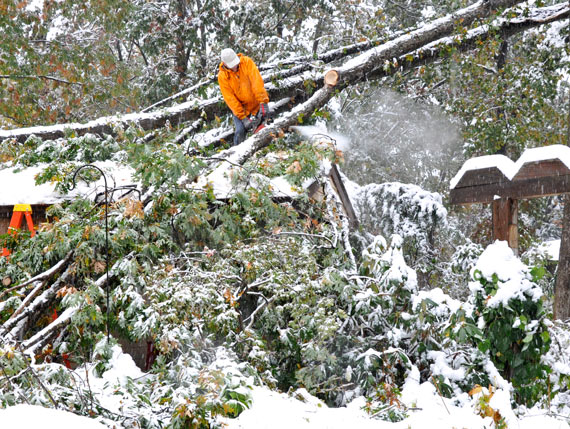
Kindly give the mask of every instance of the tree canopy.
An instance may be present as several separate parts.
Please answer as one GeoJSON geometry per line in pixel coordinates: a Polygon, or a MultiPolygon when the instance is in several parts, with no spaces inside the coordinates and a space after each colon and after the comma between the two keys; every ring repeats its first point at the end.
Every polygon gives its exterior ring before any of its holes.
{"type": "Polygon", "coordinates": [[[371,415],[396,422],[412,411],[398,404],[398,391],[412,373],[447,397],[490,385],[508,392],[520,412],[535,405],[567,411],[570,373],[555,363],[570,342],[569,324],[551,321],[554,281],[553,268],[540,242],[561,236],[562,209],[559,198],[530,202],[521,209],[521,260],[492,239],[484,208],[458,209],[446,204],[449,181],[466,158],[475,155],[505,154],[515,159],[527,148],[568,142],[570,52],[568,48],[570,6],[567,2],[502,0],[340,1],[303,0],[239,1],[197,0],[11,1],[0,2],[0,28],[6,39],[0,46],[0,170],[23,174],[37,168],[36,184],[54,187],[61,199],[47,210],[48,221],[32,239],[25,231],[0,236],[11,255],[0,262],[0,405],[29,401],[97,417],[106,423],[158,427],[216,427],[219,416],[236,417],[252,402],[245,386],[255,383],[284,391],[303,387],[333,405],[344,405],[357,395],[367,396],[371,415]],[[215,77],[221,49],[229,46],[253,58],[261,70],[274,112],[273,122],[238,146],[228,146],[233,132],[231,115],[220,96],[215,77]],[[118,343],[147,345],[148,376],[120,388],[125,407],[112,409],[71,369],[84,368],[97,378],[108,369],[118,343]],[[352,228],[340,188],[331,177],[332,164],[338,165],[360,225],[352,228]],[[236,365],[234,373],[211,369],[218,358],[236,365]],[[77,181],[94,190],[77,197],[77,181]],[[118,184],[118,174],[129,176],[129,187],[118,184]],[[100,172],[104,173],[111,191],[102,187],[100,172]]]}

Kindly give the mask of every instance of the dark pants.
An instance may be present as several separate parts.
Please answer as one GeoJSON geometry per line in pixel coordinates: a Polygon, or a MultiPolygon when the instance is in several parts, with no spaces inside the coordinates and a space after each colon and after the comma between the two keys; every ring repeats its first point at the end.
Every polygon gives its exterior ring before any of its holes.
{"type": "Polygon", "coordinates": [[[233,116],[235,129],[234,138],[234,146],[239,144],[245,140],[245,136],[246,132],[245,128],[241,120],[234,114],[233,116]]]}

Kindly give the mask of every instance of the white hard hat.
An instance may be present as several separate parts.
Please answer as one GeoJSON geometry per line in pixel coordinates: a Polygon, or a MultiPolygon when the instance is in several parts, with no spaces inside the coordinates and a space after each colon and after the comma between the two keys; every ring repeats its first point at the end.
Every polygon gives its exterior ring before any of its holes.
{"type": "Polygon", "coordinates": [[[232,68],[239,64],[240,60],[240,59],[236,54],[231,48],[226,48],[222,50],[221,55],[221,59],[224,64],[229,68],[232,68]]]}

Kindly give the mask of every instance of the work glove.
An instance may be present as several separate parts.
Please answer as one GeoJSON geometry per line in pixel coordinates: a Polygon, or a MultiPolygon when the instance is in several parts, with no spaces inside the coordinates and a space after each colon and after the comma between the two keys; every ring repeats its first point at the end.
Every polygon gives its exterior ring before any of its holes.
{"type": "Polygon", "coordinates": [[[265,118],[269,118],[270,113],[269,108],[267,103],[261,103],[260,106],[261,118],[262,122],[265,118]]]}
{"type": "Polygon", "coordinates": [[[251,117],[247,116],[243,119],[242,118],[242,122],[246,131],[250,130],[253,126],[253,121],[249,118],[251,117]]]}

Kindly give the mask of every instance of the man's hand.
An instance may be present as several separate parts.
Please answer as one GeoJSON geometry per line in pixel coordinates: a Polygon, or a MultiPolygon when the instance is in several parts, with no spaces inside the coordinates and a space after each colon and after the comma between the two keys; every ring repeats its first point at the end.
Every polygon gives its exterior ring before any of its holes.
{"type": "Polygon", "coordinates": [[[253,123],[251,119],[247,116],[243,119],[242,118],[242,122],[246,131],[250,130],[253,126],[253,123]]]}
{"type": "Polygon", "coordinates": [[[260,106],[261,117],[262,121],[266,118],[269,118],[269,114],[270,112],[267,103],[261,103],[260,106]]]}

